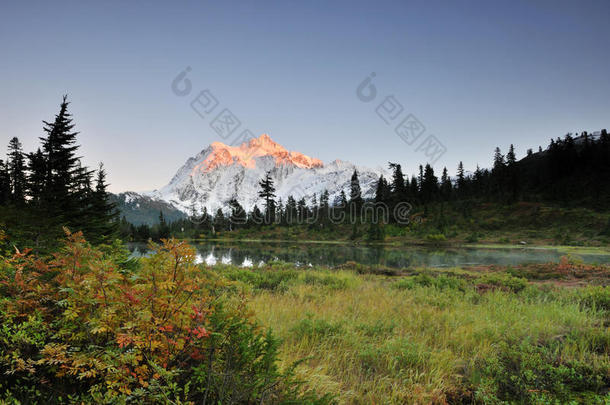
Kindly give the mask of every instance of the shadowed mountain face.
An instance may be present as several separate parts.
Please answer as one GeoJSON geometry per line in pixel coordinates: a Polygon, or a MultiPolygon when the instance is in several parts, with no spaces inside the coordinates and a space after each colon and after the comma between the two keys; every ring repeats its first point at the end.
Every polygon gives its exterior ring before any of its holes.
{"type": "Polygon", "coordinates": [[[123,193],[109,195],[111,202],[115,204],[122,218],[124,216],[127,221],[137,226],[143,224],[152,225],[159,222],[159,217],[161,211],[168,222],[172,222],[179,219],[185,218],[186,214],[176,208],[172,205],[162,200],[156,200],[144,195],[132,192],[125,192],[123,193]]]}

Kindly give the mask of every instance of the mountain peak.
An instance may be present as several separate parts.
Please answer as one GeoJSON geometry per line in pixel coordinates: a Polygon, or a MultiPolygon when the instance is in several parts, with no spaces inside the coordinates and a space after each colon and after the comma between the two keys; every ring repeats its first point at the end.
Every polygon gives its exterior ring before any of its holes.
{"type": "Polygon", "coordinates": [[[259,182],[271,170],[277,197],[285,201],[290,196],[308,201],[315,195],[329,191],[329,202],[339,198],[341,192],[349,189],[353,171],[357,167],[362,191],[365,198],[370,198],[374,195],[379,176],[386,173],[381,169],[368,169],[364,167],[358,167],[347,161],[338,161],[325,165],[320,160],[295,151],[290,151],[274,141],[267,133],[237,145],[227,145],[221,142],[215,142],[195,156],[188,159],[172,178],[170,182],[159,190],[148,193],[152,199],[165,201],[186,213],[205,208],[210,212],[215,212],[218,208],[226,210],[230,200],[235,199],[248,211],[261,202],[259,195],[260,188],[259,182]]]}
{"type": "Polygon", "coordinates": [[[268,142],[275,143],[267,133],[262,133],[257,139],[262,142],[268,142]]]}
{"type": "Polygon", "coordinates": [[[276,166],[285,165],[293,165],[302,168],[313,168],[322,167],[323,163],[321,160],[307,156],[299,152],[289,151],[279,144],[272,140],[268,134],[264,133],[257,138],[254,138],[237,146],[233,146],[227,145],[221,142],[213,142],[210,146],[210,150],[206,157],[193,168],[191,175],[195,175],[197,173],[208,172],[220,166],[227,166],[235,164],[248,168],[256,168],[256,158],[270,156],[274,158],[276,166]]]}

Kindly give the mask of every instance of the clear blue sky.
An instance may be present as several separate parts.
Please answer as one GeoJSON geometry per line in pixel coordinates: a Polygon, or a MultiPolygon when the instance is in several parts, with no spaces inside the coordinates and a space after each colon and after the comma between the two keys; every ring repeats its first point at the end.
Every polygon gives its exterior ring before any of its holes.
{"type": "Polygon", "coordinates": [[[459,159],[471,170],[477,163],[488,167],[495,145],[505,150],[512,141],[519,155],[569,131],[596,130],[610,126],[610,1],[427,1],[367,2],[290,1],[264,2],[189,1],[180,2],[3,2],[0,8],[0,138],[5,146],[10,138],[18,135],[27,150],[35,149],[42,134],[41,119],[50,120],[57,111],[62,93],[69,93],[86,164],[106,163],[113,191],[154,189],[166,183],[185,160],[219,138],[209,125],[211,118],[201,119],[188,104],[201,89],[210,89],[224,108],[228,108],[255,134],[266,132],[284,146],[329,161],[338,158],[369,166],[386,165],[388,161],[400,161],[411,174],[426,157],[402,141],[375,113],[376,104],[391,94],[404,106],[404,113],[413,113],[448,149],[434,166],[439,170],[446,164],[453,173],[459,159]],[[367,104],[356,98],[356,87],[371,71],[376,73],[377,100],[367,104]],[[171,92],[171,81],[188,65],[194,93],[181,98],[171,92]]]}

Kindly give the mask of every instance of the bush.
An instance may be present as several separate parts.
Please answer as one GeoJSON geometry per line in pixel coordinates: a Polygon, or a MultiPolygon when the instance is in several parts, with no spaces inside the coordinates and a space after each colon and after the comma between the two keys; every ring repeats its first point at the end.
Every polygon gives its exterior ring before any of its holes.
{"type": "Polygon", "coordinates": [[[282,291],[286,289],[288,283],[294,280],[299,276],[299,272],[294,270],[287,270],[282,267],[280,269],[274,268],[252,269],[236,268],[232,266],[220,273],[232,281],[240,281],[257,289],[275,291],[282,291]]]}
{"type": "Polygon", "coordinates": [[[353,285],[354,280],[347,277],[342,277],[337,274],[322,274],[315,272],[304,271],[300,278],[305,284],[323,286],[329,289],[334,290],[340,290],[348,288],[352,283],[353,285]]]}
{"type": "Polygon", "coordinates": [[[149,403],[185,402],[232,403],[274,402],[298,399],[300,389],[291,372],[280,372],[276,366],[278,343],[271,333],[263,331],[251,318],[242,298],[228,293],[227,282],[195,265],[195,250],[183,242],[168,239],[161,246],[153,245],[154,255],[141,259],[134,269],[125,268],[126,258],[122,251],[102,251],[92,247],[78,234],[69,234],[64,247],[50,260],[40,259],[26,252],[17,254],[0,269],[0,367],[3,371],[0,381],[0,393],[6,401],[57,403],[69,402],[108,403],[144,402],[149,403]]]}
{"type": "Polygon", "coordinates": [[[413,289],[417,287],[433,287],[439,289],[439,290],[452,289],[463,291],[466,289],[467,284],[464,279],[442,275],[435,277],[425,274],[419,274],[419,275],[407,277],[401,279],[393,284],[394,287],[400,289],[413,289]]]}
{"type": "Polygon", "coordinates": [[[444,234],[440,233],[435,233],[437,234],[429,234],[426,236],[426,240],[431,243],[436,244],[442,243],[446,241],[447,240],[444,234]]]}
{"type": "Polygon", "coordinates": [[[478,286],[489,286],[493,288],[497,288],[502,289],[516,293],[523,290],[528,284],[527,279],[515,277],[505,273],[491,273],[483,275],[476,280],[478,286]]]}
{"type": "Polygon", "coordinates": [[[590,286],[578,290],[578,295],[579,301],[583,306],[600,310],[610,311],[610,287],[602,286],[590,286]]]}
{"type": "MultiPolygon", "coordinates": [[[[510,403],[601,403],[600,396],[610,383],[609,373],[610,369],[602,367],[598,368],[584,360],[572,360],[564,358],[559,351],[557,345],[552,342],[542,345],[534,345],[529,342],[501,342],[497,348],[497,357],[490,359],[486,359],[481,367],[482,375],[481,387],[476,395],[477,399],[482,402],[497,403],[503,401],[510,403]]],[[[480,377],[473,375],[476,380],[480,377]]]]}
{"type": "Polygon", "coordinates": [[[479,240],[479,238],[477,234],[476,233],[472,233],[468,235],[465,240],[467,244],[468,243],[477,243],[479,240]]]}

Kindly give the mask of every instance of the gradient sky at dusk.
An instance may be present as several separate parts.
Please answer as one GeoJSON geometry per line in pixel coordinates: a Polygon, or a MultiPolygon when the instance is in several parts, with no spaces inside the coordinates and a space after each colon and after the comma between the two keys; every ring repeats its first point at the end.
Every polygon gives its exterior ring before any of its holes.
{"type": "Polygon", "coordinates": [[[469,170],[477,164],[489,166],[494,147],[515,144],[519,156],[569,131],[596,130],[610,126],[610,1],[429,1],[304,2],[185,2],[181,5],[168,2],[4,2],[0,7],[0,140],[5,146],[11,137],[19,136],[28,152],[37,147],[43,120],[53,119],[63,93],[69,94],[86,164],[105,163],[113,191],[154,189],[165,184],[186,159],[220,137],[209,127],[213,116],[202,119],[188,105],[200,90],[208,89],[219,99],[219,108],[229,108],[253,134],[267,133],[286,147],[328,161],[338,158],[369,166],[386,165],[388,161],[401,162],[410,174],[426,157],[402,141],[374,112],[377,105],[390,94],[404,106],[404,113],[413,113],[448,149],[434,166],[440,171],[445,164],[453,173],[460,159],[469,170]],[[377,100],[367,104],[356,98],[356,87],[371,71],[376,73],[377,100]],[[180,98],[170,90],[173,78],[189,65],[192,94],[180,98]]]}

